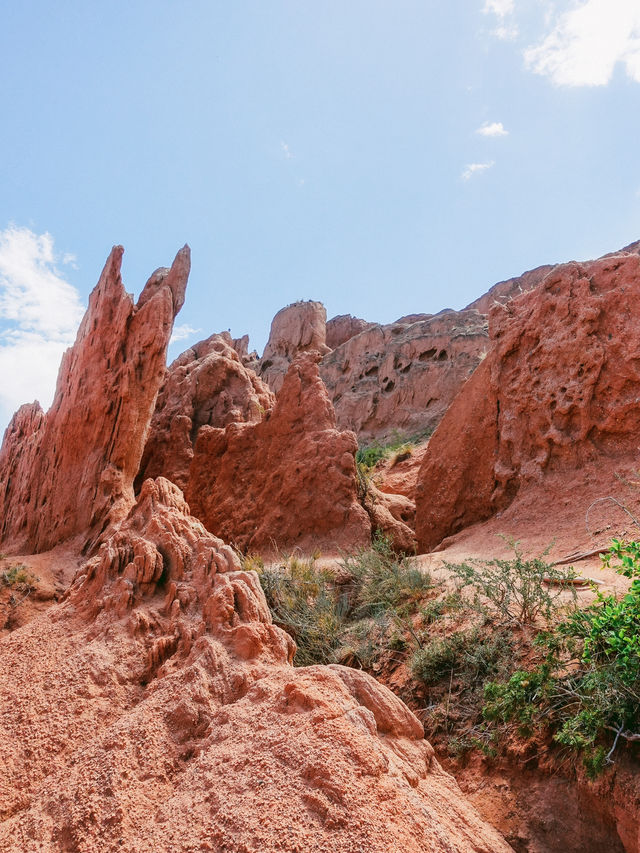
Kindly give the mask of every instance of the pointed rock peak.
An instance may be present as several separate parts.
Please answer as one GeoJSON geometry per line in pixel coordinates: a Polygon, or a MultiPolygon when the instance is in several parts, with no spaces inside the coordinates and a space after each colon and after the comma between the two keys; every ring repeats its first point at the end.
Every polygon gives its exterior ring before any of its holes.
{"type": "Polygon", "coordinates": [[[186,243],[183,248],[179,250],[170,268],[162,267],[154,271],[145,285],[136,306],[140,308],[151,299],[164,287],[168,287],[172,295],[174,314],[178,313],[184,303],[186,287],[191,265],[190,247],[186,243]]]}
{"type": "Polygon", "coordinates": [[[124,252],[124,247],[120,245],[114,245],[111,250],[104,267],[95,290],[101,289],[107,285],[114,283],[118,284],[122,287],[121,271],[122,259],[124,252]]]}
{"type": "Polygon", "coordinates": [[[133,481],[137,474],[157,394],[166,373],[166,354],[175,315],[183,301],[189,268],[189,247],[180,250],[171,269],[154,274],[144,290],[138,307],[124,290],[120,273],[123,248],[115,245],[108,258],[79,329],[74,346],[65,353],[60,368],[53,405],[45,417],[39,409],[25,409],[18,419],[19,432],[10,434],[0,450],[0,482],[7,485],[0,493],[0,540],[19,541],[32,552],[41,552],[81,533],[91,542],[127,514],[134,500],[133,481]],[[147,310],[139,310],[141,304],[153,299],[147,310]]]}

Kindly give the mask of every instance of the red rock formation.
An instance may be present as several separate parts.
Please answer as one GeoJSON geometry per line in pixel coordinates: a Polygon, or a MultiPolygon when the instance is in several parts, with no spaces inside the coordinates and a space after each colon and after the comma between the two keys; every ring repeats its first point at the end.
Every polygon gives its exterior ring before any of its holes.
{"type": "Polygon", "coordinates": [[[495,284],[483,295],[468,305],[465,310],[474,309],[487,315],[496,304],[504,304],[510,300],[538,287],[550,271],[554,269],[554,265],[543,265],[516,277],[495,284]]]}
{"type": "Polygon", "coordinates": [[[137,479],[138,486],[148,477],[165,476],[182,489],[186,489],[194,445],[200,428],[204,425],[222,429],[231,423],[254,423],[260,421],[266,412],[274,406],[275,396],[253,371],[244,366],[239,353],[246,353],[248,340],[232,341],[229,334],[225,332],[198,343],[181,354],[170,366],[165,381],[159,394],[137,479]]]}
{"type": "Polygon", "coordinates": [[[326,323],[326,345],[332,350],[337,348],[356,335],[376,325],[376,324],[352,316],[348,314],[346,315],[339,315],[334,317],[326,323]]]}
{"type": "Polygon", "coordinates": [[[385,535],[391,542],[393,548],[398,552],[410,554],[415,553],[417,544],[414,532],[415,522],[415,502],[402,495],[382,492],[373,483],[369,483],[365,493],[362,498],[362,503],[370,518],[373,533],[379,532],[385,535]]]}
{"type": "Polygon", "coordinates": [[[22,405],[14,415],[5,432],[0,452],[0,542],[7,542],[9,537],[23,539],[28,525],[33,473],[37,463],[45,420],[45,416],[37,400],[35,403],[22,405]]]}
{"type": "Polygon", "coordinates": [[[390,494],[402,495],[415,502],[417,480],[422,461],[427,450],[428,443],[423,443],[385,459],[381,460],[376,466],[373,478],[375,484],[380,491],[390,494]]]}
{"type": "Polygon", "coordinates": [[[267,851],[348,851],[425,853],[505,853],[510,849],[465,800],[453,779],[440,768],[415,716],[390,691],[363,672],[339,666],[290,667],[294,642],[272,623],[256,574],[239,570],[236,556],[192,519],[178,489],[166,481],[145,481],[137,506],[78,575],[66,599],[0,642],[0,848],[7,853],[30,850],[134,850],[138,853],[202,850],[260,853],[267,851]]]}
{"type": "Polygon", "coordinates": [[[640,326],[640,259],[637,254],[618,253],[586,264],[571,263],[554,268],[537,288],[493,309],[490,315],[491,353],[464,387],[431,439],[419,476],[417,503],[417,534],[421,550],[433,548],[445,537],[508,507],[517,495],[530,496],[534,486],[542,489],[540,510],[548,514],[550,500],[559,507],[570,501],[581,515],[584,528],[585,501],[593,498],[585,484],[597,474],[597,489],[603,488],[605,470],[612,480],[618,466],[637,457],[637,438],[640,427],[640,345],[636,331],[640,326]],[[577,472],[584,487],[578,499],[573,483],[577,472]]]}
{"type": "Polygon", "coordinates": [[[322,359],[320,371],[336,410],[337,423],[341,428],[355,430],[361,441],[387,437],[398,431],[415,434],[435,427],[459,389],[475,368],[488,345],[485,317],[474,311],[457,312],[447,311],[426,320],[410,324],[397,323],[386,326],[375,326],[353,337],[322,359]]]}
{"type": "Polygon", "coordinates": [[[280,389],[289,366],[299,353],[315,351],[323,355],[329,351],[326,341],[326,311],[322,303],[313,301],[299,301],[280,310],[272,320],[269,338],[260,363],[260,375],[276,393],[280,389]]]}
{"type": "Polygon", "coordinates": [[[308,550],[316,548],[354,548],[367,544],[370,538],[370,525],[366,514],[358,502],[355,465],[356,437],[351,433],[337,431],[334,412],[318,372],[316,352],[299,355],[290,368],[273,409],[262,422],[253,424],[230,424],[224,430],[203,426],[198,434],[186,495],[193,512],[212,532],[243,550],[286,549],[296,546],[308,550]]]}
{"type": "Polygon", "coordinates": [[[133,502],[133,480],[137,472],[157,393],[165,373],[166,351],[175,316],[182,305],[190,263],[188,246],[178,253],[171,269],[160,269],[150,277],[136,305],[123,288],[120,272],[123,247],[114,247],[89,301],[89,307],[81,324],[74,346],[65,353],[61,364],[54,401],[45,418],[36,410],[16,416],[0,453],[0,516],[3,520],[2,540],[11,547],[38,552],[90,529],[98,531],[126,514],[133,502]],[[29,421],[24,442],[19,435],[26,417],[29,421]]]}

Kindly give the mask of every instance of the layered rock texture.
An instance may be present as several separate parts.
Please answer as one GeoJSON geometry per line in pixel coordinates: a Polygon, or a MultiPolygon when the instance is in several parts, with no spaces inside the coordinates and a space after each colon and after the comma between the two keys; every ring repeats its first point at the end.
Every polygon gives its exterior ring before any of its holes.
{"type": "Polygon", "coordinates": [[[189,470],[198,433],[202,426],[223,428],[232,423],[256,423],[273,407],[276,397],[251,369],[244,366],[243,359],[248,360],[248,337],[234,342],[227,332],[215,334],[185,351],[170,366],[164,383],[158,397],[137,480],[139,485],[148,477],[165,476],[182,489],[187,489],[189,470]]]}
{"type": "Polygon", "coordinates": [[[422,726],[401,701],[367,674],[339,666],[290,667],[295,644],[272,621],[255,573],[241,571],[235,554],[191,517],[179,489],[164,479],[145,481],[135,508],[78,574],[64,601],[0,642],[3,676],[0,682],[0,848],[8,853],[28,850],[243,851],[247,853],[350,850],[466,853],[470,850],[493,853],[510,849],[496,832],[484,824],[434,758],[432,749],[422,738],[422,726]]]}
{"type": "Polygon", "coordinates": [[[476,367],[488,346],[486,317],[473,310],[461,312],[448,311],[423,320],[372,327],[350,338],[321,361],[321,374],[336,410],[338,425],[354,430],[362,441],[385,437],[397,431],[413,435],[436,427],[455,395],[476,367]]]}
{"type": "Polygon", "coordinates": [[[490,310],[491,352],[463,388],[432,437],[420,471],[417,492],[417,534],[421,550],[433,548],[445,537],[512,506],[512,516],[525,501],[538,504],[538,514],[553,503],[553,519],[557,522],[561,508],[572,506],[583,524],[590,501],[616,492],[616,472],[637,463],[637,438],[640,425],[640,346],[636,329],[640,328],[640,256],[623,251],[586,264],[572,263],[554,267],[536,288],[490,310]]]}
{"type": "Polygon", "coordinates": [[[289,368],[273,409],[258,423],[232,423],[224,429],[203,426],[199,431],[190,468],[186,496],[193,512],[210,530],[243,550],[288,549],[296,546],[308,551],[318,547],[330,548],[359,547],[370,540],[370,524],[366,513],[358,502],[355,457],[357,442],[354,433],[337,430],[334,411],[318,372],[318,353],[301,353],[289,368]]]}
{"type": "Polygon", "coordinates": [[[80,533],[98,532],[127,513],[133,501],[133,481],[139,467],[147,431],[165,369],[167,348],[175,316],[183,303],[190,262],[189,248],[185,247],[177,255],[171,269],[157,269],[145,286],[136,305],[124,289],[120,273],[123,248],[118,246],[113,249],[93,293],[73,347],[65,353],[60,368],[54,401],[46,416],[37,405],[21,408],[7,430],[0,455],[0,541],[31,552],[44,551],[80,533]]]}
{"type": "Polygon", "coordinates": [[[259,367],[260,376],[276,391],[280,388],[288,366],[299,353],[314,351],[321,355],[320,372],[336,411],[337,424],[341,428],[355,431],[361,443],[384,438],[399,432],[411,435],[424,434],[435,428],[455,395],[478,364],[488,345],[486,317],[473,308],[460,312],[446,310],[435,316],[426,314],[408,315],[391,324],[380,325],[347,315],[340,315],[327,322],[324,306],[317,302],[297,302],[280,311],[273,320],[270,337],[259,367]]]}

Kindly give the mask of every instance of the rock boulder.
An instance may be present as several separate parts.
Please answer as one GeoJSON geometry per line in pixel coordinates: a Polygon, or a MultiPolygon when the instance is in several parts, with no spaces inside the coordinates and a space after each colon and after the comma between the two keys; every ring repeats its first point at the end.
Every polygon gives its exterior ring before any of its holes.
{"type": "Polygon", "coordinates": [[[158,397],[136,483],[138,487],[148,477],[164,476],[185,490],[187,486],[193,450],[200,428],[204,425],[222,429],[231,423],[257,423],[274,406],[275,396],[250,368],[244,366],[242,359],[247,352],[247,339],[233,341],[228,333],[216,334],[186,350],[170,366],[158,397]]]}

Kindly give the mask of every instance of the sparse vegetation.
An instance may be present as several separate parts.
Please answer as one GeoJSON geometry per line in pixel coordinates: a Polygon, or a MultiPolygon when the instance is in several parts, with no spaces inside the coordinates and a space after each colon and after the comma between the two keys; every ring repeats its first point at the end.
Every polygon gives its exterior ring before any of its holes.
{"type": "Polygon", "coordinates": [[[2,586],[9,587],[20,590],[26,587],[33,589],[35,580],[32,575],[28,572],[27,567],[23,564],[17,564],[4,569],[0,574],[0,583],[2,586]]]}
{"type": "Polygon", "coordinates": [[[541,557],[525,558],[516,546],[513,560],[476,561],[449,567],[459,582],[459,591],[447,594],[409,558],[396,556],[386,538],[377,536],[371,548],[343,559],[337,573],[318,568],[316,561],[291,558],[268,570],[259,558],[247,556],[244,565],[258,571],[275,622],[292,635],[298,646],[295,664],[342,662],[384,676],[407,664],[402,697],[421,713],[428,736],[459,759],[472,749],[494,757],[513,734],[529,738],[547,734],[559,747],[558,757],[581,756],[589,774],[596,775],[610,763],[620,743],[640,741],[640,544],[615,541],[604,561],[632,580],[629,592],[620,598],[600,593],[588,608],[564,610],[559,594],[564,588],[573,593],[573,569],[557,569],[541,557]],[[544,580],[557,582],[549,589],[544,580]]]}
{"type": "Polygon", "coordinates": [[[572,567],[560,568],[545,561],[543,557],[525,558],[519,548],[517,542],[513,542],[514,559],[474,560],[459,564],[445,564],[458,580],[460,589],[470,587],[473,593],[472,605],[477,611],[505,622],[515,622],[525,625],[534,625],[540,618],[550,621],[558,609],[563,590],[568,590],[575,600],[575,590],[573,584],[576,574],[572,567]]]}
{"type": "Polygon", "coordinates": [[[432,430],[429,428],[415,434],[403,435],[397,432],[387,441],[383,443],[376,441],[359,448],[356,454],[356,464],[365,471],[371,472],[382,459],[392,459],[392,465],[409,457],[416,446],[424,442],[430,437],[432,430]]]}
{"type": "Polygon", "coordinates": [[[427,592],[433,588],[431,577],[417,567],[410,557],[397,555],[393,550],[390,540],[378,531],[374,536],[371,548],[359,551],[356,555],[347,557],[343,560],[342,568],[352,580],[351,611],[354,617],[372,616],[387,611],[395,611],[404,614],[414,611],[427,592]]]}
{"type": "Polygon", "coordinates": [[[298,646],[296,664],[327,663],[352,654],[364,668],[371,664],[374,653],[371,636],[377,637],[381,649],[388,648],[388,641],[395,632],[397,645],[400,638],[398,624],[416,610],[421,602],[434,587],[430,577],[418,569],[410,558],[396,555],[386,537],[377,533],[371,547],[343,559],[338,574],[317,567],[314,559],[303,560],[293,557],[283,560],[277,567],[267,569],[261,561],[252,556],[245,558],[245,567],[255,569],[258,573],[275,622],[294,637],[298,646]],[[370,647],[364,650],[363,643],[370,647]]]}
{"type": "Polygon", "coordinates": [[[296,663],[303,666],[318,663],[325,663],[331,660],[333,652],[339,643],[349,601],[335,582],[333,575],[316,567],[314,559],[304,560],[294,557],[290,557],[274,569],[268,569],[253,560],[245,566],[257,570],[275,623],[291,634],[297,644],[296,663]]]}
{"type": "Polygon", "coordinates": [[[518,670],[506,681],[489,683],[486,687],[484,717],[507,727],[515,725],[523,735],[541,729],[552,731],[554,740],[582,758],[589,775],[597,775],[610,762],[620,741],[640,742],[640,543],[614,540],[611,550],[604,558],[605,565],[614,564],[618,572],[632,580],[628,593],[620,598],[598,592],[595,603],[583,610],[577,609],[563,622],[537,637],[536,643],[543,656],[542,663],[530,670],[518,670]]]}

